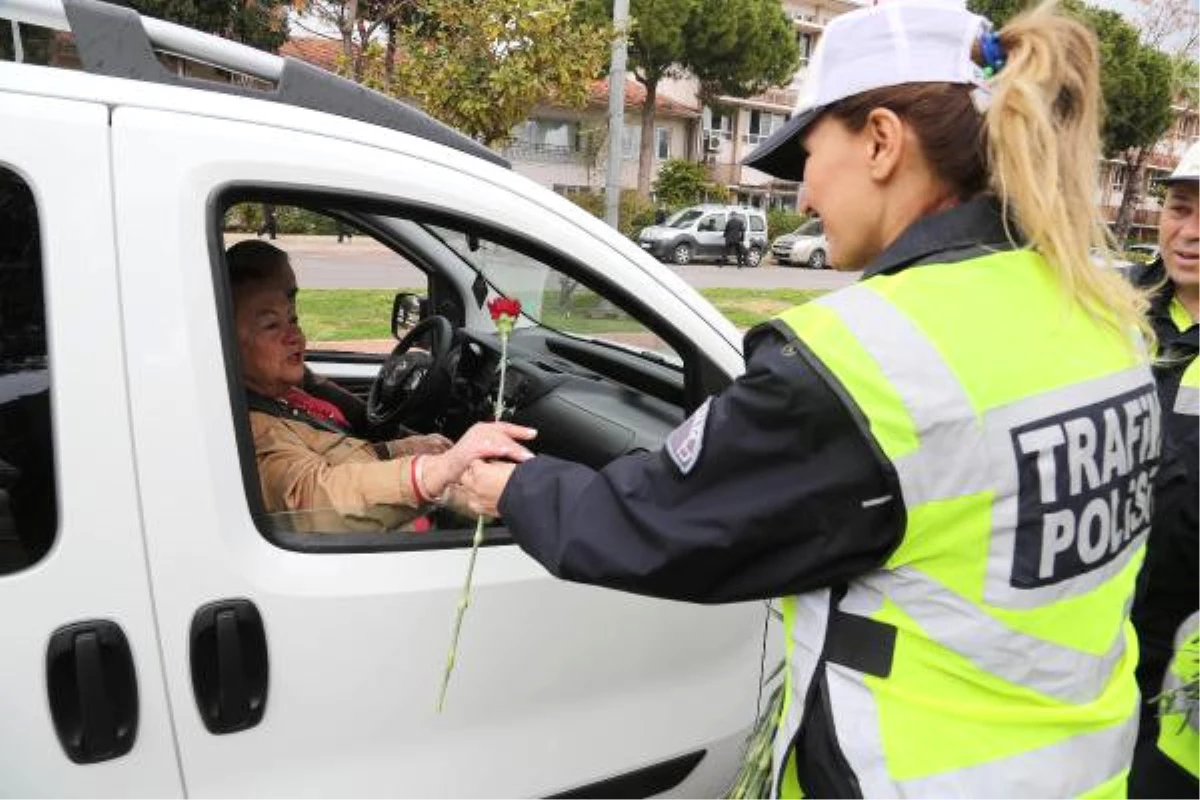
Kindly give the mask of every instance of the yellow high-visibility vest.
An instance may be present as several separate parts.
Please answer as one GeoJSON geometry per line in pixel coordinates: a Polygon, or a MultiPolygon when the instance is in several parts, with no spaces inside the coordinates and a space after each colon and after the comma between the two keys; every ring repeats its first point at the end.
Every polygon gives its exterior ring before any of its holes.
{"type": "Polygon", "coordinates": [[[783,795],[798,796],[805,782],[790,757],[808,714],[827,715],[848,777],[864,797],[1123,796],[1138,723],[1137,643],[1127,615],[1151,517],[1152,478],[1161,449],[1161,412],[1144,345],[1134,331],[1124,336],[1066,301],[1041,255],[1018,249],[880,275],[780,315],[797,336],[797,347],[841,394],[898,478],[906,519],[902,540],[881,569],[855,578],[843,591],[813,592],[783,600],[789,672],[775,750],[776,786],[783,795]]]}

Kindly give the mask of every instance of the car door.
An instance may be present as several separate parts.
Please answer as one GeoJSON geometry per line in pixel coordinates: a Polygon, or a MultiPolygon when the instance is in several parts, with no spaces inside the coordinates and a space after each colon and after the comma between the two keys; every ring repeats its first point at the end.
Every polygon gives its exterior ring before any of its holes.
{"type": "MultiPolygon", "coordinates": [[[[529,200],[534,185],[488,164],[447,162],[442,150],[367,126],[270,104],[279,127],[151,109],[117,108],[113,114],[116,201],[139,478],[167,680],[188,790],[201,795],[541,796],[624,775],[660,780],[632,790],[609,784],[596,792],[666,790],[693,795],[720,792],[739,758],[741,739],[754,714],[763,622],[762,604],[703,607],[658,601],[554,581],[513,545],[482,548],[446,710],[434,710],[469,552],[462,548],[375,552],[286,550],[263,538],[248,509],[222,340],[214,197],[234,184],[314,189],[476,216],[603,270],[628,270],[631,292],[638,287],[629,258],[645,259],[632,243],[605,244],[562,212],[559,199],[529,200]],[[237,654],[243,666],[224,675],[238,691],[257,700],[259,716],[231,732],[211,731],[195,698],[221,694],[221,675],[193,673],[191,655],[211,656],[214,640],[218,651],[237,654]],[[319,122],[323,135],[299,130],[319,122]]],[[[683,301],[667,293],[663,302],[702,347],[718,342],[683,301]]]]}
{"type": "Polygon", "coordinates": [[[714,213],[705,216],[700,222],[697,229],[698,254],[707,257],[718,257],[724,254],[724,229],[726,217],[725,213],[714,213]]]}
{"type": "Polygon", "coordinates": [[[164,689],[137,501],[112,226],[108,113],[104,105],[45,97],[55,82],[36,69],[0,63],[0,608],[0,796],[181,796],[182,788],[164,689]]]}

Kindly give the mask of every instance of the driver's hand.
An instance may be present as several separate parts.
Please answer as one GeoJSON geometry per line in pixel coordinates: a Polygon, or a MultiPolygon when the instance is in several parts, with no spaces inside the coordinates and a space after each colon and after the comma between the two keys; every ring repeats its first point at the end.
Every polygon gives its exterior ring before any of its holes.
{"type": "Polygon", "coordinates": [[[532,440],[538,432],[534,429],[503,422],[474,424],[447,452],[427,457],[423,463],[422,478],[425,489],[434,497],[440,497],[449,485],[457,483],[471,462],[480,459],[499,459],[520,462],[533,458],[533,454],[518,442],[532,440]]]}
{"type": "Polygon", "coordinates": [[[393,456],[426,455],[434,455],[442,453],[448,450],[453,446],[453,442],[446,437],[439,434],[426,434],[409,436],[398,440],[394,440],[389,443],[389,450],[393,456]]]}

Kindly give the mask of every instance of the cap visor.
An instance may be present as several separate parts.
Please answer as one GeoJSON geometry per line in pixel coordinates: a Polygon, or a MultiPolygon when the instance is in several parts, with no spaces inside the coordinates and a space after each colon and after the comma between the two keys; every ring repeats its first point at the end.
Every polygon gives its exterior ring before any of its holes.
{"type": "Polygon", "coordinates": [[[823,111],[823,107],[809,109],[794,116],[741,162],[745,166],[753,168],[778,178],[797,181],[802,179],[807,154],[801,145],[801,140],[806,130],[823,111]]]}

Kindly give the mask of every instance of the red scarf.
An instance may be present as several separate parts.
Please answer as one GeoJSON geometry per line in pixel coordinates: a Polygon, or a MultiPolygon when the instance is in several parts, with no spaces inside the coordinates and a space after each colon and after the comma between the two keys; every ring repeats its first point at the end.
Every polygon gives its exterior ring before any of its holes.
{"type": "Polygon", "coordinates": [[[332,403],[316,397],[298,388],[291,388],[281,398],[289,405],[316,419],[330,421],[344,428],[350,427],[347,419],[341,410],[332,403]]]}

